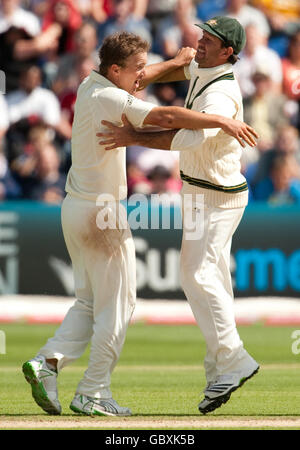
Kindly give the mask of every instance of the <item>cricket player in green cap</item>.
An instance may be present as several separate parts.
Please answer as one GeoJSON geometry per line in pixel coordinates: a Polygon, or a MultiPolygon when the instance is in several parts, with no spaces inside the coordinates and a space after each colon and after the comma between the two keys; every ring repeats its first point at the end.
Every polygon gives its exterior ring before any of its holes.
{"type": "MultiPolygon", "coordinates": [[[[205,414],[214,410],[229,400],[231,394],[258,371],[260,365],[246,352],[236,327],[233,303],[233,293],[230,266],[230,254],[232,237],[240,222],[248,201],[248,192],[247,183],[241,172],[240,160],[242,149],[240,143],[231,136],[225,134],[220,128],[196,130],[187,129],[152,132],[137,132],[124,117],[124,127],[119,127],[107,122],[108,133],[99,133],[100,145],[106,145],[107,150],[128,145],[136,145],[168,150],[180,151],[180,172],[183,183],[182,192],[183,233],[180,264],[181,284],[199,327],[204,335],[207,350],[204,362],[207,384],[204,390],[204,397],[198,407],[200,412],[205,414]],[[191,236],[188,220],[191,210],[197,215],[203,231],[196,236],[191,236]],[[186,199],[192,197],[192,206],[186,199]]],[[[190,84],[185,104],[188,109],[209,114],[218,114],[225,117],[243,120],[242,96],[232,68],[245,44],[246,39],[244,29],[236,19],[221,16],[213,18],[202,24],[196,25],[202,29],[195,57],[189,65],[175,70],[161,77],[151,77],[151,70],[156,71],[150,66],[144,81],[166,82],[190,79],[190,84]]]]}

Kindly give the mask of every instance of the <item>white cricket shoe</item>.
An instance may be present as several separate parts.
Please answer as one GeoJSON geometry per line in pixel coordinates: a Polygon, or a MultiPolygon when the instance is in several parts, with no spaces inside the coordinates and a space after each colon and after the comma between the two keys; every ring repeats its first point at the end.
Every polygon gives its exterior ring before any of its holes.
{"type": "Polygon", "coordinates": [[[70,405],[70,409],[74,412],[93,416],[93,415],[110,416],[131,416],[131,410],[126,407],[122,407],[113,399],[99,399],[88,397],[82,394],[76,394],[70,405]]]}
{"type": "Polygon", "coordinates": [[[204,391],[205,398],[202,400],[198,406],[199,411],[204,414],[214,411],[217,408],[228,401],[231,395],[236,389],[240,387],[249,379],[257,373],[259,369],[259,366],[256,362],[251,369],[249,367],[247,370],[234,372],[227,374],[218,376],[214,382],[209,382],[204,391]]]}
{"type": "Polygon", "coordinates": [[[32,388],[32,395],[36,403],[47,413],[53,415],[57,415],[61,414],[61,406],[58,399],[57,384],[57,373],[48,368],[45,357],[40,355],[22,364],[22,368],[25,378],[32,388]]]}

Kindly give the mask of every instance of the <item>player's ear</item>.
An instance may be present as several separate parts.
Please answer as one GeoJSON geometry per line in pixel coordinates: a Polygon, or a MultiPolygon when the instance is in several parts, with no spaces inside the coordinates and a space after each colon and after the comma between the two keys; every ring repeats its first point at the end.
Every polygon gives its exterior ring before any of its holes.
{"type": "Polygon", "coordinates": [[[118,83],[120,79],[120,66],[116,64],[112,64],[108,69],[107,74],[107,78],[113,82],[114,84],[118,84],[118,83]]]}
{"type": "Polygon", "coordinates": [[[116,64],[112,64],[110,68],[113,73],[115,74],[119,74],[120,70],[120,66],[116,64]]]}
{"type": "Polygon", "coordinates": [[[230,45],[229,47],[224,47],[224,53],[227,59],[234,53],[233,49],[230,45]]]}

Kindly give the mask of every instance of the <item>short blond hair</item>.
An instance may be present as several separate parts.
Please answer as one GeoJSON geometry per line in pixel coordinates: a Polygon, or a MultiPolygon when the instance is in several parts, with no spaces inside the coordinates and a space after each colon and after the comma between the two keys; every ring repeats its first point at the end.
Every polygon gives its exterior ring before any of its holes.
{"type": "Polygon", "coordinates": [[[100,60],[99,71],[101,75],[106,76],[109,68],[111,65],[115,64],[122,67],[126,67],[126,62],[129,57],[140,53],[149,51],[149,43],[141,38],[141,37],[132,33],[126,32],[119,32],[108,36],[104,39],[103,43],[99,51],[99,58],[100,60]]]}

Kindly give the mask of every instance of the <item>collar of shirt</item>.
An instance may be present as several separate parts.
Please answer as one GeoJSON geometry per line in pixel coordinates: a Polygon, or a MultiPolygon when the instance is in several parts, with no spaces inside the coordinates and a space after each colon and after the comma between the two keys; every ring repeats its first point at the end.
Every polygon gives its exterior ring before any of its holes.
{"type": "Polygon", "coordinates": [[[94,70],[93,70],[90,75],[90,79],[91,78],[95,81],[103,86],[108,87],[113,87],[118,88],[118,87],[105,77],[101,75],[97,72],[94,70]]]}
{"type": "Polygon", "coordinates": [[[204,84],[221,75],[224,74],[232,72],[232,64],[228,63],[214,67],[208,68],[199,68],[196,62],[196,69],[195,73],[204,84]]]}

